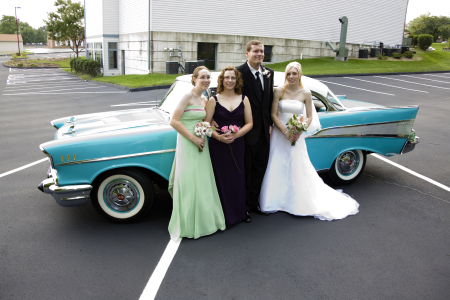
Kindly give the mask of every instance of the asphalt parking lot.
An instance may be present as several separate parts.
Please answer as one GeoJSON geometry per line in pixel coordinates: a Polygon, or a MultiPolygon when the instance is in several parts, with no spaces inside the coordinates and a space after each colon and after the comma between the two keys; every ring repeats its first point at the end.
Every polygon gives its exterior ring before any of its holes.
{"type": "MultiPolygon", "coordinates": [[[[413,152],[387,159],[406,168],[402,169],[374,156],[369,156],[365,171],[355,184],[341,188],[360,203],[360,213],[340,221],[326,222],[307,217],[295,217],[281,212],[267,216],[253,214],[251,224],[238,224],[216,234],[196,240],[183,239],[157,291],[156,299],[450,299],[450,147],[449,134],[450,72],[408,75],[358,76],[320,78],[335,94],[383,105],[420,105],[414,128],[422,140],[413,152]]],[[[171,199],[167,192],[158,190],[157,199],[150,213],[139,223],[123,225],[108,222],[96,214],[91,204],[82,207],[64,208],[57,205],[51,196],[42,193],[35,188],[44,179],[47,169],[38,145],[53,138],[54,130],[48,121],[64,116],[94,112],[150,106],[164,95],[165,89],[132,93],[83,81],[58,70],[19,70],[0,67],[0,119],[2,147],[0,151],[0,191],[2,198],[0,213],[0,299],[151,299],[144,291],[169,243],[167,228],[171,212],[171,199]],[[16,172],[10,172],[33,162],[37,163],[16,172]]]]}

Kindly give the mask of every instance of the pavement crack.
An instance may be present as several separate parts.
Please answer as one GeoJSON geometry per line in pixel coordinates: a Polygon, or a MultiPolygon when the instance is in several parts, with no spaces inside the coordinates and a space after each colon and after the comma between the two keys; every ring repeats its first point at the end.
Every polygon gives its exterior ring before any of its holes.
{"type": "Polygon", "coordinates": [[[375,176],[364,173],[364,175],[365,175],[372,178],[377,180],[388,184],[397,186],[412,190],[419,193],[429,197],[435,198],[436,199],[447,203],[450,204],[450,201],[445,200],[440,198],[423,192],[417,189],[407,186],[399,184],[392,182],[387,181],[379,178],[375,176]]]}

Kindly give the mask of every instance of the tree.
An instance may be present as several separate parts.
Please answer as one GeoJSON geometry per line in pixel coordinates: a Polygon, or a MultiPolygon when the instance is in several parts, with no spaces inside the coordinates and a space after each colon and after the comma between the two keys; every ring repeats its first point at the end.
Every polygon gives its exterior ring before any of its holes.
{"type": "Polygon", "coordinates": [[[47,34],[46,27],[44,26],[40,27],[36,30],[35,38],[36,42],[37,43],[47,44],[47,34]]]}
{"type": "Polygon", "coordinates": [[[3,15],[1,20],[0,21],[0,34],[16,34],[16,20],[14,16],[9,16],[3,15]]]}
{"type": "Polygon", "coordinates": [[[405,30],[410,32],[412,35],[428,34],[432,35],[435,42],[440,36],[445,40],[450,37],[450,17],[444,16],[431,16],[429,12],[428,14],[423,14],[409,22],[406,26],[405,30]]]}
{"type": "Polygon", "coordinates": [[[433,41],[433,36],[429,34],[422,34],[418,36],[418,45],[420,49],[425,51],[426,50],[432,45],[433,41]]]}
{"type": "Polygon", "coordinates": [[[35,42],[35,29],[32,28],[28,23],[20,22],[19,25],[19,31],[22,36],[23,42],[24,44],[33,43],[35,42]]]}
{"type": "Polygon", "coordinates": [[[53,40],[61,42],[70,41],[70,48],[78,55],[81,50],[79,48],[84,39],[84,10],[82,5],[78,2],[73,3],[71,0],[57,0],[54,5],[58,7],[56,13],[48,13],[48,20],[44,20],[49,38],[53,40]]]}

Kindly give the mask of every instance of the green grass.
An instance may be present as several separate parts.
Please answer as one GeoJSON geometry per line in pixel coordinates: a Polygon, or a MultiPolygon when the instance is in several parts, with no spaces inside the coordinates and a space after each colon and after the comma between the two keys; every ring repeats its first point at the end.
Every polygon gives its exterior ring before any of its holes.
{"type": "Polygon", "coordinates": [[[166,74],[152,73],[154,74],[142,75],[122,75],[116,76],[98,77],[91,80],[109,83],[124,86],[131,88],[135,88],[148,86],[152,86],[165,85],[172,84],[176,77],[181,76],[178,74],[166,74]]]}
{"type": "MultiPolygon", "coordinates": [[[[410,60],[406,61],[392,60],[373,60],[351,59],[346,62],[339,61],[335,61],[333,57],[317,58],[298,60],[297,61],[302,64],[303,74],[308,75],[354,74],[373,73],[417,72],[440,71],[450,71],[450,52],[440,51],[444,47],[448,47],[449,44],[435,43],[431,46],[437,51],[423,51],[417,48],[415,56],[421,56],[422,60],[410,60]]],[[[128,75],[110,76],[104,77],[100,76],[93,78],[88,75],[82,75],[78,74],[77,76],[85,80],[91,80],[119,85],[131,88],[136,88],[149,86],[166,85],[171,84],[179,74],[163,74],[156,73],[145,75],[128,75]]],[[[276,71],[284,72],[285,68],[289,62],[271,64],[268,66],[276,71]]],[[[69,69],[64,69],[75,76],[74,72],[70,72],[69,60],[59,62],[69,69]]]]}
{"type": "Polygon", "coordinates": [[[31,63],[49,63],[56,64],[60,66],[60,68],[69,68],[70,71],[70,59],[58,60],[39,60],[33,59],[35,60],[27,60],[31,63]]]}
{"type": "MultiPolygon", "coordinates": [[[[450,70],[450,52],[441,51],[442,47],[449,44],[436,43],[432,45],[437,51],[423,51],[417,48],[415,56],[421,56],[422,60],[399,61],[397,60],[373,60],[351,59],[346,62],[337,61],[332,57],[297,60],[302,66],[303,75],[317,75],[342,74],[384,73],[405,72],[411,72],[446,71],[450,70]]],[[[289,62],[268,65],[274,70],[284,72],[286,66],[289,62]]]]}

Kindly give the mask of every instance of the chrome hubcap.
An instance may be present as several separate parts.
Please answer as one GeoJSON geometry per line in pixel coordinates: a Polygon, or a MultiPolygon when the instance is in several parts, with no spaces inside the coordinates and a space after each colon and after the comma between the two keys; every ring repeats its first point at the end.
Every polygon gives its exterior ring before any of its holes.
{"type": "Polygon", "coordinates": [[[337,166],[340,173],[344,175],[351,175],[358,168],[359,162],[359,156],[357,152],[355,151],[349,151],[343,153],[339,156],[338,157],[337,162],[337,166]]]}
{"type": "Polygon", "coordinates": [[[128,180],[121,179],[110,182],[105,188],[104,193],[104,199],[106,203],[109,207],[115,211],[120,212],[126,212],[132,210],[136,206],[139,201],[139,193],[136,187],[128,180]]]}

